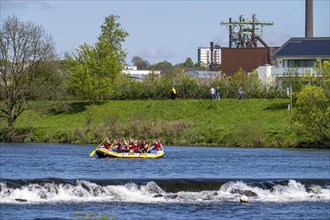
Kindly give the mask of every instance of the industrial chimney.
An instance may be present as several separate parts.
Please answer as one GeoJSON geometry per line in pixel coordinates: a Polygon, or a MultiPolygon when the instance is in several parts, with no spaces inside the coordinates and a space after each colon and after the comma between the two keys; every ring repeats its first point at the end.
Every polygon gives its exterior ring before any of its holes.
{"type": "Polygon", "coordinates": [[[214,63],[214,42],[210,42],[210,46],[211,58],[211,63],[210,63],[212,67],[214,63]]]}
{"type": "Polygon", "coordinates": [[[308,38],[312,38],[313,36],[313,0],[306,0],[306,6],[305,11],[306,9],[305,20],[305,37],[308,38]]]}

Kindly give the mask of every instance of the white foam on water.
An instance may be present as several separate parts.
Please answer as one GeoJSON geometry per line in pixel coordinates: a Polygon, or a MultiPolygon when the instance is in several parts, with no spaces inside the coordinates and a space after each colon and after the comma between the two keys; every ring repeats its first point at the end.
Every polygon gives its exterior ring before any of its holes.
{"type": "Polygon", "coordinates": [[[254,186],[250,186],[241,181],[236,181],[225,183],[217,191],[211,190],[206,190],[197,192],[185,191],[181,191],[177,193],[166,192],[159,186],[155,182],[151,181],[144,185],[140,186],[134,183],[128,183],[124,185],[113,185],[101,186],[92,182],[81,180],[77,180],[75,184],[62,183],[58,184],[54,183],[30,184],[16,188],[10,188],[4,183],[0,181],[0,204],[9,203],[18,203],[22,202],[33,203],[66,202],[121,202],[144,203],[178,203],[187,204],[214,203],[226,201],[230,201],[237,202],[243,194],[248,196],[250,202],[256,201],[267,202],[286,202],[309,201],[330,201],[330,187],[323,188],[317,185],[313,185],[307,188],[302,184],[294,180],[289,180],[287,185],[275,185],[270,189],[265,189],[254,186]],[[250,195],[245,194],[250,192],[250,195]]]}
{"type": "Polygon", "coordinates": [[[303,184],[294,180],[289,180],[287,185],[276,185],[271,188],[273,189],[264,189],[257,187],[253,187],[249,186],[241,181],[234,182],[230,182],[223,185],[218,192],[220,196],[221,195],[230,197],[233,193],[238,196],[247,191],[256,193],[258,196],[251,196],[253,200],[269,202],[286,202],[309,201],[330,201],[330,187],[324,188],[319,187],[321,186],[314,186],[306,188],[303,184]]]}
{"type": "MultiPolygon", "coordinates": [[[[114,201],[132,202],[137,203],[150,203],[161,202],[165,202],[165,201],[164,197],[155,197],[156,195],[160,195],[156,192],[150,191],[149,186],[150,182],[149,184],[143,186],[139,186],[133,183],[129,183],[129,184],[113,186],[114,185],[108,186],[107,187],[107,188],[111,194],[115,197],[114,201]]],[[[155,182],[154,184],[158,187],[159,187],[155,182]]]]}
{"type": "Polygon", "coordinates": [[[282,202],[286,202],[309,201],[330,201],[330,188],[323,189],[319,186],[315,186],[311,187],[307,188],[302,184],[294,180],[289,180],[288,184],[283,186],[281,185],[277,185],[272,188],[272,190],[264,190],[260,191],[258,195],[260,194],[260,198],[264,201],[282,202]],[[315,188],[319,188],[319,190],[315,190],[315,188]]]}

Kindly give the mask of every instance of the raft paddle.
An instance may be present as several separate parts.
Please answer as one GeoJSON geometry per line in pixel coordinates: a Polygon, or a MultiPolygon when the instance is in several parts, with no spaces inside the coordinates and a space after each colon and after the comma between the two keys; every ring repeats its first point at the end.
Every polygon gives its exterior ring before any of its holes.
{"type": "Polygon", "coordinates": [[[163,146],[161,148],[164,153],[164,156],[165,154],[168,158],[169,157],[165,152],[163,146]]]}
{"type": "Polygon", "coordinates": [[[94,150],[90,153],[90,157],[92,157],[95,153],[98,148],[102,145],[107,138],[105,138],[94,150]]]}
{"type": "Polygon", "coordinates": [[[144,158],[146,158],[147,155],[151,144],[151,141],[148,146],[147,150],[144,154],[144,158]]]}

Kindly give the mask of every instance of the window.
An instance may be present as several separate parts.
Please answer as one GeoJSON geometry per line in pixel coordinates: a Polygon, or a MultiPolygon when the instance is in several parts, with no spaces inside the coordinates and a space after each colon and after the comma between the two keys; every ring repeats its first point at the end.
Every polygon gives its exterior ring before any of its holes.
{"type": "Polygon", "coordinates": [[[316,60],[306,60],[306,67],[313,67],[316,62],[316,60]]]}
{"type": "Polygon", "coordinates": [[[309,67],[313,67],[316,61],[317,60],[288,60],[288,67],[291,68],[298,68],[309,67]]]}
{"type": "Polygon", "coordinates": [[[322,59],[321,62],[322,64],[326,61],[330,62],[330,59],[322,59]]]}

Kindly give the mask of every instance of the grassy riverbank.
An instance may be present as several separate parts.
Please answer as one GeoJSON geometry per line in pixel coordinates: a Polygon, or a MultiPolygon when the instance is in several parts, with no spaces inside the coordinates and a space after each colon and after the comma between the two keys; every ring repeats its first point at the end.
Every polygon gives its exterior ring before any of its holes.
{"type": "Polygon", "coordinates": [[[224,99],[219,102],[214,102],[210,100],[142,100],[120,101],[108,101],[98,105],[89,106],[82,102],[72,102],[68,103],[58,102],[31,102],[31,108],[23,113],[17,120],[16,127],[21,128],[33,128],[25,139],[25,142],[54,142],[77,143],[98,143],[105,136],[112,138],[123,138],[152,139],[161,138],[165,144],[174,145],[253,146],[264,146],[283,147],[292,146],[301,141],[290,128],[289,121],[289,113],[287,109],[288,100],[282,99],[248,99],[241,101],[234,99],[224,99]]]}

